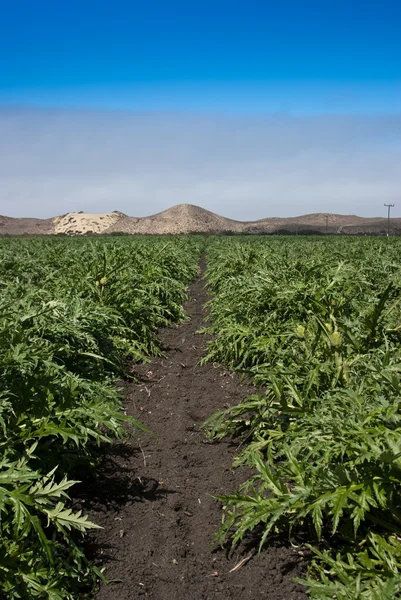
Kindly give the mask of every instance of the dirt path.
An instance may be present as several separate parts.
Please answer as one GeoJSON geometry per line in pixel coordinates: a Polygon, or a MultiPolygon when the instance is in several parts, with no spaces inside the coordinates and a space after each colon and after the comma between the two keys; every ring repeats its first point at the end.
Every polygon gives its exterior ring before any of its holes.
{"type": "Polygon", "coordinates": [[[205,323],[204,304],[208,298],[201,277],[190,286],[190,300],[185,307],[191,319],[188,323],[160,332],[167,357],[155,359],[148,365],[134,368],[141,384],[126,384],[126,413],[141,419],[158,437],[140,434],[140,450],[137,439],[116,447],[108,456],[99,480],[85,501],[91,515],[104,529],[93,536],[92,554],[106,569],[107,576],[122,582],[101,587],[97,600],[126,600],[141,597],[157,600],[234,600],[267,598],[277,600],[306,599],[303,588],[293,583],[292,578],[303,571],[300,556],[294,549],[277,544],[269,548],[259,556],[255,556],[236,572],[229,572],[241,558],[248,555],[252,549],[249,545],[230,555],[224,550],[212,550],[211,542],[221,520],[221,510],[211,495],[232,493],[244,478],[244,474],[230,470],[235,447],[227,443],[212,443],[206,440],[200,429],[201,423],[218,408],[227,403],[235,403],[248,396],[254,390],[231,374],[209,365],[199,366],[206,342],[205,336],[195,334],[205,323]]]}

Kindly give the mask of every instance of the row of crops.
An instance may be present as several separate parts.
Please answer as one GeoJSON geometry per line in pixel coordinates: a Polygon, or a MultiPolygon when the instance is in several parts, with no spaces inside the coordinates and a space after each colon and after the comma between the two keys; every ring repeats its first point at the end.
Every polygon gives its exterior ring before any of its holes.
{"type": "Polygon", "coordinates": [[[215,240],[208,248],[207,277],[212,294],[210,331],[216,336],[209,344],[206,360],[223,363],[253,378],[261,391],[243,403],[213,415],[208,424],[210,435],[216,439],[231,435],[240,441],[236,465],[250,465],[255,475],[234,494],[221,498],[224,504],[224,517],[219,536],[221,541],[235,544],[250,534],[257,535],[261,547],[277,536],[285,537],[294,545],[309,539],[312,558],[306,580],[310,595],[317,599],[377,600],[401,598],[401,284],[401,241],[389,239],[228,238],[215,240]]]}
{"type": "Polygon", "coordinates": [[[82,549],[82,535],[89,528],[97,527],[85,515],[74,509],[69,499],[76,473],[95,468],[99,457],[98,446],[125,436],[128,427],[141,427],[140,423],[125,416],[116,380],[129,376],[129,361],[143,360],[147,355],[160,353],[160,345],[155,333],[157,328],[185,317],[182,307],[188,283],[197,272],[197,261],[204,240],[195,238],[46,239],[2,239],[0,243],[0,597],[15,599],[47,598],[51,600],[82,597],[92,589],[101,574],[87,560],[82,549]]]}

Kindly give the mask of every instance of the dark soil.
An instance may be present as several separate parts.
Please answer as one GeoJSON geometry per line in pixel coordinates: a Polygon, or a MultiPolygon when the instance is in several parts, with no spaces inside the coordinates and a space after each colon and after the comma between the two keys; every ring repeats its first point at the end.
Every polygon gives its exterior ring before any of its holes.
{"type": "Polygon", "coordinates": [[[166,350],[166,357],[154,359],[146,365],[133,367],[140,383],[125,384],[127,414],[137,417],[152,430],[156,437],[142,433],[134,439],[109,449],[97,481],[83,500],[90,517],[104,528],[91,534],[89,551],[96,563],[104,567],[107,578],[120,581],[102,586],[95,600],[131,600],[140,597],[156,600],[237,600],[241,599],[301,600],[306,598],[304,588],[293,582],[293,578],[305,573],[303,554],[286,543],[275,541],[259,555],[255,553],[257,542],[249,541],[233,552],[212,547],[213,535],[218,530],[221,517],[221,506],[211,496],[232,493],[247,478],[245,473],[231,468],[236,446],[227,442],[212,443],[205,438],[200,426],[216,409],[236,403],[253,393],[254,389],[236,375],[210,364],[200,367],[199,362],[204,353],[207,337],[196,333],[205,323],[206,314],[203,307],[208,298],[203,282],[200,277],[189,287],[190,299],[186,305],[189,321],[176,327],[162,330],[160,336],[166,350]],[[239,561],[252,554],[252,558],[234,572],[229,572],[239,561]]]}

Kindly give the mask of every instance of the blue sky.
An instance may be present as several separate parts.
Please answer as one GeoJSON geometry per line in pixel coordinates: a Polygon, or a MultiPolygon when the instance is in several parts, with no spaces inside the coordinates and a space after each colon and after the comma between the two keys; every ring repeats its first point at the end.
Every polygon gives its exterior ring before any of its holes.
{"type": "Polygon", "coordinates": [[[60,106],[117,108],[253,111],[289,110],[295,112],[396,112],[401,110],[401,3],[397,0],[321,0],[247,1],[205,0],[201,2],[176,1],[113,1],[71,0],[67,2],[36,0],[3,0],[0,24],[0,102],[60,106]]]}
{"type": "MultiPolygon", "coordinates": [[[[69,175],[78,182],[67,196],[59,192],[59,212],[66,212],[74,205],[95,210],[97,201],[92,169],[73,171],[74,160],[61,144],[68,129],[75,132],[75,143],[69,135],[69,143],[80,148],[81,165],[90,164],[99,149],[90,145],[94,118],[104,140],[125,165],[130,156],[139,170],[129,202],[129,173],[124,173],[127,187],[123,193],[109,183],[102,188],[109,201],[100,203],[99,210],[116,209],[139,215],[147,205],[161,210],[175,201],[167,189],[164,195],[150,177],[138,190],[138,174],[156,173],[150,152],[146,166],[139,160],[141,147],[152,141],[156,155],[165,146],[163,160],[159,157],[160,175],[178,178],[176,201],[194,202],[238,218],[245,218],[250,210],[253,218],[282,213],[282,202],[288,198],[278,185],[270,195],[271,179],[267,176],[256,194],[251,174],[257,161],[262,162],[270,174],[273,158],[270,149],[276,147],[282,130],[283,138],[290,140],[291,118],[297,118],[295,129],[303,142],[292,148],[290,142],[285,154],[294,158],[310,153],[310,137],[316,150],[320,119],[324,117],[319,143],[327,160],[343,161],[343,178],[348,178],[347,207],[351,189],[355,190],[355,210],[349,211],[376,215],[374,196],[364,210],[360,197],[366,198],[366,190],[357,192],[346,162],[347,148],[356,144],[359,159],[358,178],[364,178],[364,157],[371,170],[372,153],[396,159],[400,157],[401,73],[400,0],[330,0],[254,1],[240,2],[221,0],[197,2],[79,1],[3,0],[0,24],[0,159],[11,144],[15,151],[0,170],[3,192],[0,196],[0,212],[50,215],[45,190],[56,190],[61,163],[70,160],[69,175]],[[201,148],[205,145],[199,126],[207,118],[207,151],[216,144],[222,154],[215,156],[235,178],[238,167],[229,144],[221,145],[221,134],[232,144],[244,128],[253,133],[241,138],[244,179],[235,205],[222,201],[225,186],[207,179],[215,169],[201,173],[209,193],[199,194],[199,185],[182,183],[201,180],[200,160],[185,162],[184,157],[192,154],[191,144],[201,148]],[[187,148],[179,170],[168,148],[187,148]],[[334,150],[333,139],[338,115],[348,118],[347,125],[339,128],[334,150]],[[134,138],[127,144],[121,121],[124,117],[134,138]],[[262,205],[260,197],[277,198],[277,205],[262,205]],[[49,138],[59,142],[47,155],[45,149],[49,138]],[[26,195],[19,182],[32,181],[26,195]],[[42,163],[34,157],[38,148],[42,148],[42,163]],[[146,138],[140,120],[146,114],[146,138]],[[157,134],[161,129],[168,132],[161,141],[157,134]],[[390,129],[383,116],[392,118],[390,129]],[[191,115],[183,128],[184,115],[191,115]],[[261,149],[256,157],[254,147],[261,149]],[[361,134],[361,118],[365,128],[361,134]]],[[[316,204],[307,199],[320,193],[310,172],[310,193],[294,194],[289,210],[293,214],[312,212],[316,204]]],[[[400,183],[395,172],[387,173],[385,161],[378,181],[391,182],[393,198],[400,183]]],[[[340,188],[337,196],[331,193],[326,209],[343,211],[340,188]]],[[[282,173],[293,177],[291,158],[279,165],[282,173]]],[[[389,191],[383,189],[384,200],[389,200],[389,191]]],[[[107,163],[102,163],[101,181],[107,163]]]]}

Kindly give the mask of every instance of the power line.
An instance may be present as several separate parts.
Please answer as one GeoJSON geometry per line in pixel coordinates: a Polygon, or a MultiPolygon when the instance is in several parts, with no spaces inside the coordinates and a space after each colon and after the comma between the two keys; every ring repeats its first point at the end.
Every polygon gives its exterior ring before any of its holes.
{"type": "Polygon", "coordinates": [[[386,204],[385,202],[384,206],[388,207],[388,212],[387,229],[387,237],[389,236],[390,224],[390,214],[391,208],[395,206],[394,204],[386,204]]]}

